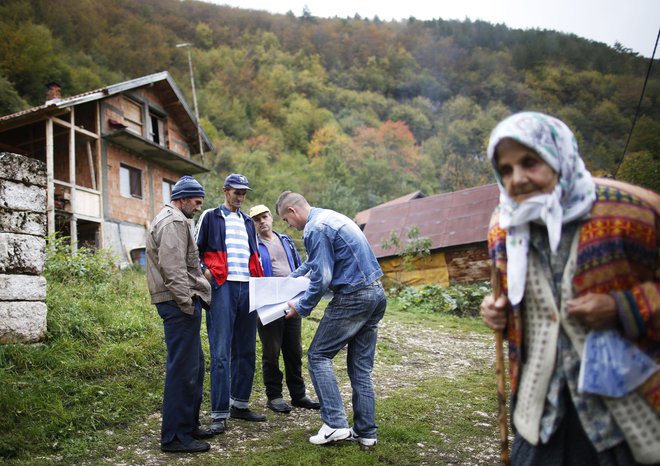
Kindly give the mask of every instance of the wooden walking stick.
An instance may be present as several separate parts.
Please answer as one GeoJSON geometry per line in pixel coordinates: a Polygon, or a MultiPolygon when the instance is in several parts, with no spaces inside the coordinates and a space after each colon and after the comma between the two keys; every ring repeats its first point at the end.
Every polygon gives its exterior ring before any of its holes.
{"type": "MultiPolygon", "coordinates": [[[[496,357],[496,372],[498,396],[498,414],[501,450],[501,464],[505,466],[509,465],[508,436],[507,414],[506,399],[506,389],[503,344],[503,330],[495,330],[496,357]]],[[[493,298],[497,300],[500,296],[502,292],[501,271],[496,268],[493,264],[491,267],[491,282],[493,298]]]]}

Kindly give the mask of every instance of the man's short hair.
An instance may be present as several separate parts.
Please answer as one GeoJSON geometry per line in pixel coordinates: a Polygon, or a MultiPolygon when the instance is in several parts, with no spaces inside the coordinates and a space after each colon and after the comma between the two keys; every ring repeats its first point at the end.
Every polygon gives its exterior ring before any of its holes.
{"type": "Polygon", "coordinates": [[[279,196],[276,203],[275,208],[276,213],[280,216],[282,211],[291,206],[297,205],[303,202],[307,204],[307,200],[301,194],[290,191],[283,191],[279,196]]]}

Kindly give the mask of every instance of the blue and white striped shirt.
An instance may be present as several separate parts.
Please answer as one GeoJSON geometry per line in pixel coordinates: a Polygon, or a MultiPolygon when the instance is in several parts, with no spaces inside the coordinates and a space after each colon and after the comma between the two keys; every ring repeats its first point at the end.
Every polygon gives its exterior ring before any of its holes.
{"type": "Polygon", "coordinates": [[[226,238],[228,273],[227,280],[232,281],[240,281],[245,282],[249,281],[250,274],[249,269],[249,261],[250,253],[247,232],[243,218],[235,211],[225,215],[226,225],[226,238]]]}

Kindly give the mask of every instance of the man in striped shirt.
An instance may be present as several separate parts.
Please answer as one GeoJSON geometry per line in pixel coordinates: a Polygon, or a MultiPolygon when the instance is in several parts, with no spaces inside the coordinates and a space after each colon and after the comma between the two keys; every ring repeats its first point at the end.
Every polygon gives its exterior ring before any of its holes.
{"type": "Polygon", "coordinates": [[[265,421],[267,417],[249,410],[248,404],[253,384],[256,356],[256,313],[249,313],[249,276],[260,277],[264,276],[258,253],[255,225],[251,218],[240,210],[249,187],[247,178],[239,174],[230,174],[224,184],[225,202],[217,208],[204,211],[197,224],[196,239],[204,274],[211,284],[212,290],[211,308],[207,313],[207,328],[211,357],[211,429],[217,433],[225,431],[227,417],[249,421],[265,421]]]}

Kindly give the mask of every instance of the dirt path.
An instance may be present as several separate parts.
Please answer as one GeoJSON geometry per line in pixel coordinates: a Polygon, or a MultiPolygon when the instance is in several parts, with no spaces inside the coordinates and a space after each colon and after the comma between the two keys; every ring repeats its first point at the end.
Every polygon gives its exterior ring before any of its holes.
{"type": "MultiPolygon", "coordinates": [[[[378,399],[386,398],[389,393],[408,387],[414,387],[422,381],[439,376],[454,378],[476,366],[484,367],[492,364],[494,353],[492,337],[483,334],[454,332],[440,325],[433,329],[420,325],[385,319],[379,333],[379,342],[402,356],[394,363],[390,361],[384,362],[377,357],[374,378],[378,399]]],[[[320,425],[319,412],[295,408],[289,415],[278,415],[265,408],[266,396],[255,392],[251,404],[252,409],[268,415],[268,423],[254,423],[230,422],[228,432],[212,440],[212,451],[204,455],[204,459],[220,463],[231,454],[242,451],[248,452],[263,445],[262,441],[272,434],[273,430],[286,431],[303,428],[313,433],[320,425]]],[[[187,464],[195,461],[195,455],[174,456],[162,454],[159,449],[160,413],[156,413],[144,422],[142,437],[136,444],[118,447],[116,458],[107,458],[109,464],[142,464],[146,465],[187,464]]],[[[472,460],[469,464],[497,464],[499,459],[498,445],[494,437],[480,440],[479,445],[464,445],[465,451],[472,460]]],[[[428,450],[421,444],[416,444],[421,456],[429,460],[422,464],[454,464],[454,455],[428,450]]],[[[345,356],[335,358],[344,400],[350,400],[350,386],[346,377],[343,377],[345,356]]],[[[495,428],[497,424],[496,413],[476,413],[478,417],[483,418],[483,425],[495,428]]]]}

